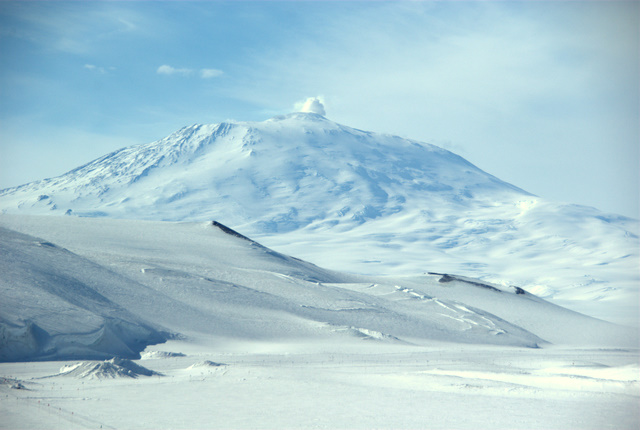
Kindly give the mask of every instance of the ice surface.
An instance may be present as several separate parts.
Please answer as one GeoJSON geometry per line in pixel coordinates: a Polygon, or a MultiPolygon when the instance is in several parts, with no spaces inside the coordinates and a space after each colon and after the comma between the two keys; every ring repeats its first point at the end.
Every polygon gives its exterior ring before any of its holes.
{"type": "Polygon", "coordinates": [[[373,428],[498,429],[632,429],[638,427],[639,400],[637,351],[594,348],[553,348],[531,349],[436,344],[423,347],[401,344],[356,341],[344,342],[318,342],[249,342],[245,343],[223,342],[197,346],[193,342],[173,341],[162,348],[177,351],[190,350],[189,356],[144,361],[145,367],[165,375],[160,377],[101,379],[80,379],[72,377],[40,378],[56,373],[61,363],[0,363],[0,373],[20,380],[26,389],[12,389],[6,385],[0,386],[0,428],[236,428],[240,429],[289,428],[338,428],[361,429],[373,428]],[[189,368],[194,362],[192,355],[226,366],[189,368]]]}
{"type": "Polygon", "coordinates": [[[137,317],[100,292],[107,289],[115,296],[124,292],[140,290],[144,287],[114,273],[110,270],[50,242],[0,227],[0,273],[0,361],[59,359],[78,357],[98,359],[116,356],[138,358],[138,353],[150,344],[161,342],[167,339],[169,334],[137,317]]]}

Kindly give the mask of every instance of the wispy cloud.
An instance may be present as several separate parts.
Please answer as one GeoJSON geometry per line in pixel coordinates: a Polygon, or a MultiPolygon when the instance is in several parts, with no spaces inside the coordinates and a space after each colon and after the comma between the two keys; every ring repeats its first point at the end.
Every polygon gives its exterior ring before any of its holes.
{"type": "Polygon", "coordinates": [[[86,64],[82,67],[85,69],[101,74],[105,74],[108,72],[107,71],[104,67],[98,66],[91,64],[86,64]]]}
{"type": "Polygon", "coordinates": [[[157,69],[157,73],[163,75],[174,75],[189,76],[193,73],[193,69],[183,68],[175,68],[171,66],[167,65],[162,65],[157,69]]]}
{"type": "Polygon", "coordinates": [[[199,69],[199,70],[187,68],[176,68],[165,64],[157,68],[157,73],[163,75],[177,75],[187,77],[197,74],[203,79],[208,79],[217,77],[223,74],[222,70],[214,69],[199,69]]]}
{"type": "Polygon", "coordinates": [[[222,75],[224,73],[220,70],[216,69],[202,69],[201,68],[200,73],[201,78],[206,79],[214,78],[222,75]]]}

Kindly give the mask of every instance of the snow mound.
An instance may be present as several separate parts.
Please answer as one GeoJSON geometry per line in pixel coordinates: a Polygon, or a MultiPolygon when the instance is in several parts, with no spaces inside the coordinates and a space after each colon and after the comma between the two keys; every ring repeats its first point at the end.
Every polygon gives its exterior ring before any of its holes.
{"type": "Polygon", "coordinates": [[[186,355],[182,353],[177,352],[157,351],[146,351],[141,353],[141,360],[150,359],[159,359],[179,357],[185,357],[186,355]]]}
{"type": "Polygon", "coordinates": [[[136,364],[130,360],[115,357],[105,361],[89,361],[81,362],[71,365],[63,366],[57,376],[72,377],[80,379],[106,379],[129,378],[137,378],[140,376],[147,376],[162,375],[158,373],[136,364]]]}
{"type": "Polygon", "coordinates": [[[345,333],[351,336],[365,340],[382,341],[397,342],[406,343],[394,336],[390,335],[374,330],[364,328],[352,327],[339,327],[333,329],[334,332],[341,333],[345,333]]]}
{"type": "Polygon", "coordinates": [[[208,360],[204,360],[204,361],[199,362],[192,365],[187,368],[187,370],[191,370],[203,368],[214,368],[218,367],[225,366],[225,364],[214,362],[208,360]]]}

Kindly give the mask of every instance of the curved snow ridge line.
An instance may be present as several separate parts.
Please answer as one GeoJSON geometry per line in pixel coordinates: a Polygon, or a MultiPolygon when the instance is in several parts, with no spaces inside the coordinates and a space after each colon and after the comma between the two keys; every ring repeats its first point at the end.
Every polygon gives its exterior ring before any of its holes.
{"type": "MultiPolygon", "coordinates": [[[[410,298],[412,299],[429,300],[433,300],[434,298],[428,295],[415,292],[413,289],[395,285],[395,289],[400,292],[405,293],[411,296],[410,298]]],[[[376,284],[372,284],[369,288],[374,288],[376,284]]]]}
{"type": "MultiPolygon", "coordinates": [[[[455,303],[450,306],[437,299],[433,299],[435,303],[448,310],[450,314],[439,313],[439,315],[452,319],[467,325],[467,331],[475,326],[484,328],[494,335],[500,335],[508,333],[503,329],[495,325],[495,322],[486,316],[484,315],[491,315],[481,311],[472,311],[462,305],[455,303]]],[[[519,326],[518,329],[526,331],[519,326]]],[[[492,318],[496,318],[493,314],[492,318]]]]}
{"type": "Polygon", "coordinates": [[[440,300],[435,298],[431,301],[448,311],[448,313],[437,313],[441,316],[456,321],[465,325],[465,330],[470,330],[476,328],[480,328],[492,335],[496,336],[517,334],[523,337],[529,338],[533,343],[529,346],[535,348],[541,348],[539,346],[550,343],[535,334],[515,324],[505,320],[491,313],[455,302],[440,300]]]}
{"type": "Polygon", "coordinates": [[[388,310],[372,307],[320,307],[308,305],[301,304],[300,307],[303,308],[316,311],[339,312],[356,312],[377,313],[382,314],[388,312],[388,310]]]}
{"type": "MultiPolygon", "coordinates": [[[[492,313],[452,300],[445,300],[425,294],[419,293],[413,289],[397,285],[392,287],[376,284],[367,284],[361,289],[365,291],[375,289],[381,290],[376,296],[393,298],[392,294],[400,293],[409,296],[409,302],[415,302],[417,306],[426,306],[432,321],[436,321],[435,316],[458,322],[463,325],[462,331],[468,331],[474,329],[480,329],[493,336],[500,335],[515,335],[531,341],[525,346],[536,348],[549,342],[532,332],[518,325],[503,319],[492,313]],[[446,310],[446,314],[432,307],[436,305],[446,310]]],[[[356,284],[349,284],[352,289],[356,284]]]]}

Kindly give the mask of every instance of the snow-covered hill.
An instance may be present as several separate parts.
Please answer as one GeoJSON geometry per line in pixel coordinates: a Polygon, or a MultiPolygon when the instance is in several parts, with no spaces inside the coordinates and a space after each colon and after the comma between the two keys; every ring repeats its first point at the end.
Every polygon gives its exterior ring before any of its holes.
{"type": "Polygon", "coordinates": [[[556,306],[517,288],[504,288],[456,276],[435,273],[416,277],[365,277],[330,271],[273,251],[217,223],[177,223],[62,217],[0,216],[2,241],[1,318],[0,360],[133,357],[147,345],[164,341],[170,334],[194,338],[209,337],[271,341],[344,337],[424,345],[434,341],[536,347],[549,343],[567,345],[636,345],[630,331],[556,306]],[[5,227],[20,229],[20,233],[5,227]]]}
{"type": "Polygon", "coordinates": [[[591,208],[548,202],[491,176],[455,154],[429,144],[353,129],[313,113],[296,113],[260,122],[244,122],[189,126],[159,141],[116,151],[61,176],[0,191],[0,210],[4,213],[51,214],[155,220],[188,221],[217,220],[280,251],[333,269],[370,274],[418,274],[430,271],[452,272],[506,285],[514,284],[571,307],[607,318],[622,316],[626,321],[635,318],[639,279],[638,222],[591,208]]]}

